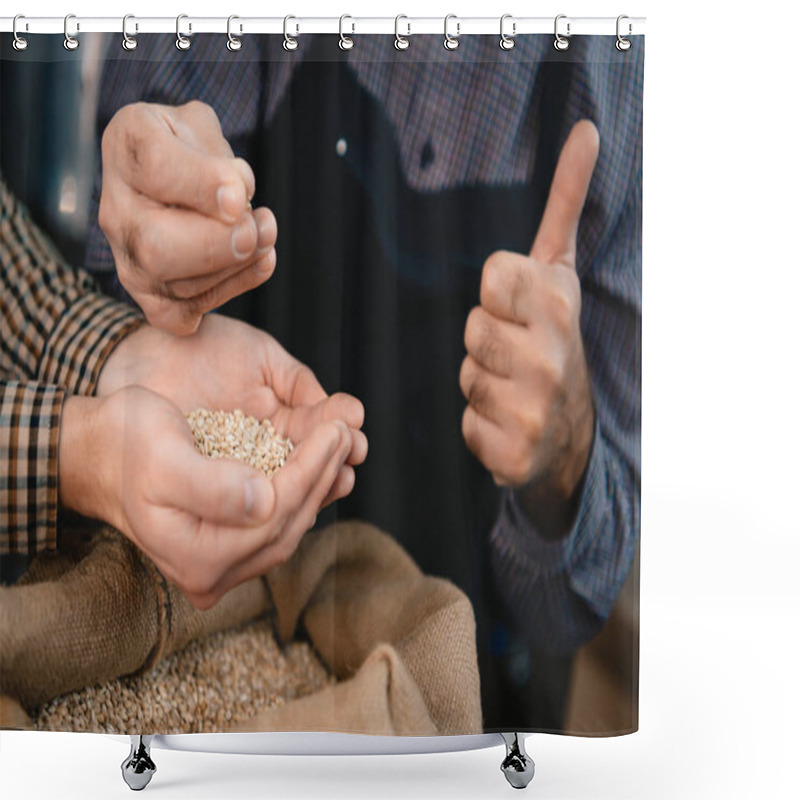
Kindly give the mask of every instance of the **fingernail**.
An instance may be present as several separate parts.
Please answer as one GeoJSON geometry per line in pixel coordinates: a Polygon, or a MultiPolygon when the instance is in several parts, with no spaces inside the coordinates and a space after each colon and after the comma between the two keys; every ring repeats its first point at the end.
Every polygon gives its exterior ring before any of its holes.
{"type": "Polygon", "coordinates": [[[338,429],[336,438],[332,442],[329,448],[329,458],[333,456],[346,436],[350,435],[348,426],[341,420],[334,420],[334,424],[338,429]]]}
{"type": "Polygon", "coordinates": [[[252,255],[257,233],[252,215],[248,215],[246,219],[237,225],[232,234],[231,243],[233,253],[236,259],[241,260],[252,255]]]}
{"type": "Polygon", "coordinates": [[[274,235],[274,225],[271,215],[261,219],[258,228],[258,244],[257,253],[262,254],[266,252],[275,245],[276,238],[274,235]]]}
{"type": "Polygon", "coordinates": [[[266,502],[263,489],[263,480],[259,477],[254,477],[247,480],[244,487],[245,511],[246,518],[251,519],[259,519],[263,516],[266,502]]]}
{"type": "Polygon", "coordinates": [[[241,213],[242,209],[242,197],[243,193],[241,185],[229,184],[224,184],[218,189],[217,196],[218,207],[222,216],[226,222],[235,222],[241,213]]]}
{"type": "Polygon", "coordinates": [[[261,259],[254,265],[253,269],[255,273],[259,278],[263,278],[267,277],[272,274],[273,269],[272,265],[267,260],[261,259]]]}
{"type": "Polygon", "coordinates": [[[251,167],[247,161],[241,158],[237,158],[236,163],[238,167],[247,188],[248,201],[252,201],[254,193],[255,181],[255,176],[251,167]]]}

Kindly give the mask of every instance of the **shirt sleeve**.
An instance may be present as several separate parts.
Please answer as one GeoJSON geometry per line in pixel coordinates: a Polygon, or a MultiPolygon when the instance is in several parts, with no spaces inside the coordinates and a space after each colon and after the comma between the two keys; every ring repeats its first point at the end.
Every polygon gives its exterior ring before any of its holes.
{"type": "Polygon", "coordinates": [[[0,176],[0,384],[0,553],[29,553],[55,548],[58,492],[57,469],[60,413],[65,397],[70,394],[93,395],[102,366],[117,342],[142,322],[139,313],[98,293],[90,276],[65,264],[45,235],[32,222],[23,206],[13,197],[0,176]]]}
{"type": "Polygon", "coordinates": [[[625,97],[636,97],[641,91],[641,60],[625,70],[600,63],[588,66],[581,85],[606,87],[606,96],[621,104],[611,110],[586,92],[571,102],[569,126],[583,116],[596,120],[601,134],[601,155],[581,222],[577,263],[582,289],[581,330],[593,389],[596,417],[593,444],[582,487],[576,518],[568,536],[558,541],[547,541],[536,531],[513,490],[503,490],[500,513],[488,540],[492,577],[513,622],[535,648],[555,654],[567,654],[596,635],[609,615],[631,567],[638,546],[640,521],[641,335],[641,103],[623,103],[625,97]]]}

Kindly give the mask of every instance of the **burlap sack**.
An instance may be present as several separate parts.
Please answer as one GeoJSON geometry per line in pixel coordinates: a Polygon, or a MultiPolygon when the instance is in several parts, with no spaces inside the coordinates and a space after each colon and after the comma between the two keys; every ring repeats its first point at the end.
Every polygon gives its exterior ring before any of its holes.
{"type": "Polygon", "coordinates": [[[0,692],[16,699],[29,711],[59,694],[151,668],[163,657],[180,648],[195,637],[222,630],[255,617],[269,606],[269,594],[262,580],[246,582],[227,594],[213,609],[203,612],[195,610],[176,587],[168,583],[153,565],[130,541],[114,529],[85,522],[80,528],[65,529],[58,555],[37,558],[16,586],[0,588],[0,692]]]}
{"type": "Polygon", "coordinates": [[[106,528],[72,541],[58,557],[38,560],[18,586],[0,589],[0,691],[20,701],[28,710],[61,693],[146,669],[193,638],[249,620],[273,605],[279,639],[289,642],[302,624],[321,659],[341,683],[260,714],[230,730],[301,730],[420,735],[481,732],[480,698],[472,608],[467,598],[450,582],[425,576],[392,538],[364,523],[346,523],[306,535],[293,559],[261,579],[239,586],[209,612],[196,611],[125,538],[106,528]]]}
{"type": "Polygon", "coordinates": [[[350,522],[305,535],[293,559],[267,576],[277,614],[278,637],[287,642],[302,622],[319,656],[341,682],[318,693],[266,711],[232,729],[239,730],[304,730],[403,735],[466,734],[481,732],[480,689],[476,655],[474,615],[468,598],[449,581],[424,575],[394,539],[366,523],[350,522]]]}

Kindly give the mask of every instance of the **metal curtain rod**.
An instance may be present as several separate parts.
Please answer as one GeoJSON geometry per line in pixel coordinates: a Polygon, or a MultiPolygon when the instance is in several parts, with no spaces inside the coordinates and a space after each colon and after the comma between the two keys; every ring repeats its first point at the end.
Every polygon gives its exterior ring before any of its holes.
{"type": "MultiPolygon", "coordinates": [[[[553,34],[555,26],[566,35],[617,35],[619,31],[617,17],[573,17],[558,14],[558,21],[553,17],[515,17],[504,14],[506,30],[516,35],[533,34],[553,34]]],[[[123,17],[87,17],[69,14],[68,18],[25,16],[21,14],[16,17],[16,34],[65,34],[65,27],[71,37],[84,33],[123,33],[123,17]]],[[[458,31],[458,35],[498,34],[501,17],[461,17],[450,15],[448,25],[452,32],[458,31]]],[[[397,19],[393,17],[351,17],[346,15],[346,34],[396,34],[397,19]]],[[[237,17],[234,28],[236,35],[251,34],[282,34],[286,33],[284,17],[237,17]]],[[[130,35],[157,33],[176,33],[176,17],[140,17],[128,15],[124,30],[130,35]]],[[[181,14],[180,31],[187,36],[203,33],[230,34],[228,17],[199,17],[181,14]]],[[[342,22],[339,17],[291,17],[291,35],[311,33],[340,34],[342,22]]],[[[443,17],[403,17],[401,32],[406,35],[425,34],[442,34],[447,27],[443,17]]],[[[624,37],[644,35],[645,17],[624,17],[624,37]]],[[[0,33],[10,33],[15,30],[14,16],[1,16],[0,33]]]]}

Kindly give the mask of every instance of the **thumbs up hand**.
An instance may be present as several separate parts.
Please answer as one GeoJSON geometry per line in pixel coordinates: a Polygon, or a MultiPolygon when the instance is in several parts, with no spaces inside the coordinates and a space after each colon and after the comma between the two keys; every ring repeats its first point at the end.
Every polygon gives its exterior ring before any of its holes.
{"type": "Polygon", "coordinates": [[[540,226],[529,256],[501,251],[490,255],[483,268],[479,306],[470,311],[465,330],[466,356],[461,367],[460,386],[468,402],[462,418],[462,430],[467,444],[500,485],[528,486],[549,503],[569,503],[584,473],[592,444],[594,417],[591,387],[580,330],[581,289],[575,267],[577,228],[599,150],[599,134],[592,123],[585,119],[574,126],[561,152],[540,226]]]}

